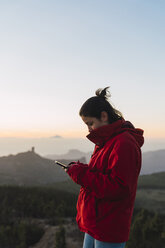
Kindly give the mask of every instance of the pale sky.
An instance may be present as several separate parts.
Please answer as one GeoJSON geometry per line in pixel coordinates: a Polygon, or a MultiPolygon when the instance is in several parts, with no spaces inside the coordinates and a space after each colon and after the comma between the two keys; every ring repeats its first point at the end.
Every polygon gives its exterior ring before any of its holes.
{"type": "MultiPolygon", "coordinates": [[[[87,135],[87,129],[78,114],[80,108],[84,101],[95,94],[96,89],[110,86],[111,98],[111,103],[123,113],[125,119],[130,121],[137,127],[144,129],[145,139],[159,140],[165,144],[165,103],[164,99],[165,91],[165,4],[165,0],[59,0],[49,0],[45,1],[39,0],[0,0],[0,103],[1,109],[0,136],[1,142],[12,137],[16,140],[25,138],[32,139],[48,138],[59,134],[65,139],[81,139],[87,135]]],[[[13,152],[10,148],[8,152],[13,152]]]]}

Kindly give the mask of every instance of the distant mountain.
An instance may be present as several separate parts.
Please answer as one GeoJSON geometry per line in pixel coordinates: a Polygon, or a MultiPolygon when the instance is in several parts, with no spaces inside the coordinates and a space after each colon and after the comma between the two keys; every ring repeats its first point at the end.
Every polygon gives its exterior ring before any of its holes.
{"type": "MultiPolygon", "coordinates": [[[[41,185],[52,184],[52,183],[64,181],[69,179],[69,177],[65,171],[60,167],[53,162],[52,160],[44,158],[39,155],[35,153],[34,149],[32,149],[32,151],[16,154],[18,155],[12,155],[1,157],[0,158],[0,185],[7,184],[12,185],[10,184],[23,185],[41,185]]],[[[62,159],[61,162],[67,164],[73,160],[66,159],[62,159]]],[[[83,160],[83,157],[80,161],[85,162],[85,157],[83,160]]]]}
{"type": "MultiPolygon", "coordinates": [[[[142,157],[142,162],[141,175],[144,174],[150,174],[165,171],[165,150],[159,150],[155,151],[143,152],[142,157]]],[[[92,152],[87,152],[89,153],[82,152],[76,149],[72,149],[67,152],[69,153],[58,155],[57,154],[47,155],[46,158],[53,159],[72,159],[74,158],[76,160],[82,157],[85,157],[87,162],[88,163],[90,159],[92,152]]]]}
{"type": "Polygon", "coordinates": [[[165,150],[156,150],[158,151],[154,151],[144,152],[142,156],[142,162],[141,175],[144,174],[150,174],[165,171],[165,150]]]}
{"type": "Polygon", "coordinates": [[[57,154],[53,154],[47,155],[44,157],[51,159],[57,160],[60,159],[58,160],[65,159],[70,159],[77,160],[79,159],[80,161],[80,158],[84,158],[85,157],[87,162],[89,162],[90,158],[92,154],[92,152],[87,152],[87,153],[79,151],[80,150],[74,149],[69,150],[66,154],[60,154],[62,155],[57,154]]]}

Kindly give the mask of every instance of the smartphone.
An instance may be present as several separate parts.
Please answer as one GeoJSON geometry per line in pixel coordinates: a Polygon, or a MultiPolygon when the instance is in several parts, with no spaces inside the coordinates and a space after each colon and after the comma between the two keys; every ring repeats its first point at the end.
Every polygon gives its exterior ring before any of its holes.
{"type": "Polygon", "coordinates": [[[68,168],[67,165],[64,164],[58,161],[55,161],[56,164],[64,168],[68,168]]]}

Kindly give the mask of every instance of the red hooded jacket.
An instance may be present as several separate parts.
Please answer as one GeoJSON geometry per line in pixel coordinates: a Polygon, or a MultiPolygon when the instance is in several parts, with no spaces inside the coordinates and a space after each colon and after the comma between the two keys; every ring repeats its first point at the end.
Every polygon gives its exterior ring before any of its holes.
{"type": "Polygon", "coordinates": [[[140,147],[144,144],[143,130],[134,128],[134,127],[130,122],[120,119],[112,124],[106,125],[93,130],[87,137],[90,140],[95,143],[95,148],[89,164],[83,164],[78,162],[70,166],[67,172],[74,182],[81,185],[81,187],[77,203],[77,213],[76,220],[81,231],[89,234],[95,239],[106,242],[114,242],[118,243],[127,241],[129,236],[130,227],[136,193],[138,176],[141,168],[141,151],[140,147]]]}

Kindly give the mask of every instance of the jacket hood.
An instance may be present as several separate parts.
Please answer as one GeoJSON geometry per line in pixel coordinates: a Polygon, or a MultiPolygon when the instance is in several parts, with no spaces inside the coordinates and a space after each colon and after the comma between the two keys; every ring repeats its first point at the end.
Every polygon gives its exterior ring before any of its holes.
{"type": "Polygon", "coordinates": [[[135,128],[131,122],[129,121],[125,121],[124,118],[121,119],[111,124],[106,125],[95,129],[89,133],[86,137],[91,141],[97,145],[99,146],[103,146],[109,139],[115,136],[120,133],[127,131],[128,132],[134,137],[136,141],[140,148],[144,143],[143,130],[139,128],[135,128]]]}

